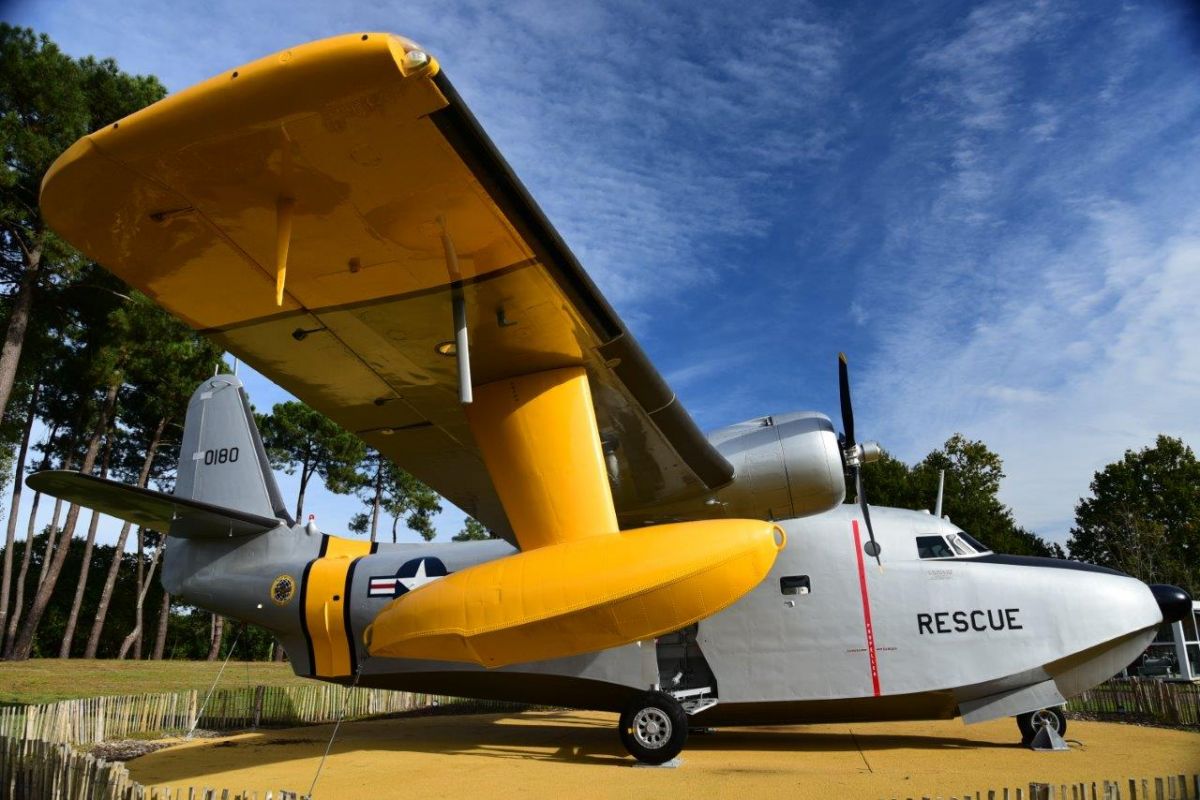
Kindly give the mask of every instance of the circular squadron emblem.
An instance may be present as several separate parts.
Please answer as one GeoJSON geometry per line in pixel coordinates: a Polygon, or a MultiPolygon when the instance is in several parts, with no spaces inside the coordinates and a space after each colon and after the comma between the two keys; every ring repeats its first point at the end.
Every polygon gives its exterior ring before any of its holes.
{"type": "Polygon", "coordinates": [[[285,574],[277,577],[272,584],[270,591],[271,600],[278,605],[282,606],[286,604],[292,599],[295,594],[296,588],[296,580],[290,575],[285,574]]]}

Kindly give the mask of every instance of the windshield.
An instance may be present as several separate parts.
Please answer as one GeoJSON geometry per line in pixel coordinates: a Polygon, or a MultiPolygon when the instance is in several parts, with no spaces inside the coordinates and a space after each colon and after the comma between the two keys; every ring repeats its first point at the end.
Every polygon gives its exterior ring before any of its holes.
{"type": "Polygon", "coordinates": [[[955,534],[950,534],[947,538],[951,546],[957,555],[970,555],[975,554],[973,550],[955,534]]]}
{"type": "Polygon", "coordinates": [[[935,534],[916,536],[918,555],[919,559],[930,559],[951,558],[974,555],[988,552],[988,548],[962,531],[949,533],[944,536],[935,534]]]}
{"type": "Polygon", "coordinates": [[[958,531],[955,535],[964,540],[976,551],[980,553],[990,552],[990,548],[989,548],[981,542],[963,531],[958,531]]]}

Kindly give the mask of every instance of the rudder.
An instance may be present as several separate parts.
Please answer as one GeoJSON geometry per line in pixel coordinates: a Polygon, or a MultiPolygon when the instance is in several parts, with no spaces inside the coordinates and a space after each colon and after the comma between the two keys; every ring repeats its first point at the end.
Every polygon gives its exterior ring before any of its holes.
{"type": "Polygon", "coordinates": [[[273,476],[242,382],[236,375],[221,374],[206,380],[194,393],[188,404],[174,496],[269,517],[275,517],[293,524],[273,476]]]}

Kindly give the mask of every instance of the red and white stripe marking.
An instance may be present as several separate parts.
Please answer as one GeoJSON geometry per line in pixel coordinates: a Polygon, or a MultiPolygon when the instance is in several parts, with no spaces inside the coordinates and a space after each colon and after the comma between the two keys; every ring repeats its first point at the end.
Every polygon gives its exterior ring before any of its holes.
{"type": "Polygon", "coordinates": [[[866,638],[869,657],[872,685],[874,696],[879,696],[881,693],[875,642],[873,630],[867,580],[858,519],[852,519],[852,529],[856,556],[866,638]]]}
{"type": "Polygon", "coordinates": [[[390,596],[394,594],[399,579],[395,577],[372,577],[369,582],[368,596],[390,596]]]}

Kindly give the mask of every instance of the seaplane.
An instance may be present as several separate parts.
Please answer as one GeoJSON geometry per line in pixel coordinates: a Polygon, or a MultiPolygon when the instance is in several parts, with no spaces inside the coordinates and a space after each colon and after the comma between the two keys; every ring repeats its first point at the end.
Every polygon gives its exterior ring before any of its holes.
{"type": "Polygon", "coordinates": [[[662,765],[682,752],[690,728],[845,720],[1016,717],[1022,732],[1065,729],[1063,701],[1116,673],[1146,647],[1160,624],[1191,608],[1186,593],[1078,562],[997,555],[940,515],[867,505],[862,470],[880,449],[856,438],[846,362],[840,362],[842,432],[823,413],[779,413],[703,434],[489,139],[431,53],[403,37],[368,31],[305,44],[221,73],[82,138],[59,157],[44,178],[40,201],[45,222],[82,252],[430,486],[497,534],[495,541],[389,545],[329,534],[290,517],[275,483],[240,380],[224,373],[203,382],[189,402],[174,493],[161,493],[72,472],[40,472],[27,478],[33,488],[167,534],[162,583],[182,601],[269,630],[283,643],[296,674],[330,682],[613,711],[621,743],[639,761],[662,765]],[[845,505],[847,475],[859,502],[845,505]]]}

